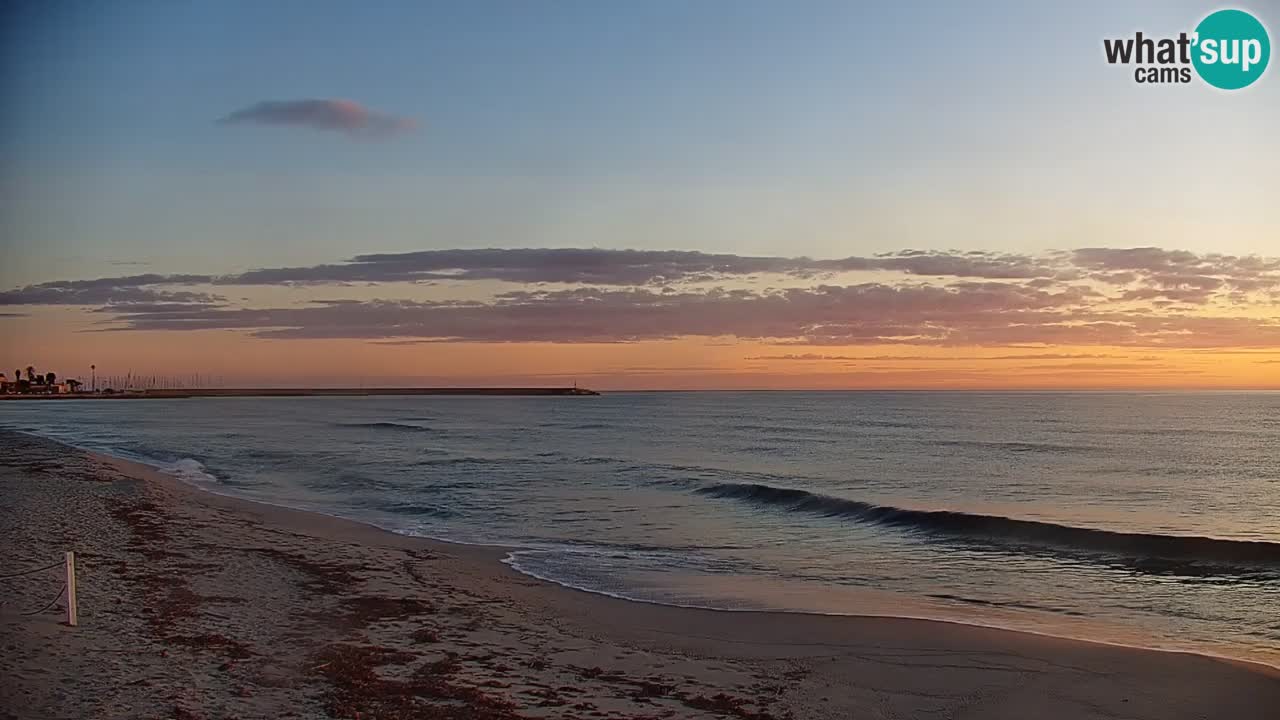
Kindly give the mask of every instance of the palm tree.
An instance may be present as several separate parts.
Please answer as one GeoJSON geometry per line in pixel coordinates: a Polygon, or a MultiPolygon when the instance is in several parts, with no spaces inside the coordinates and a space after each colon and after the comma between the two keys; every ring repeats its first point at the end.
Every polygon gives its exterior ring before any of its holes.
{"type": "Polygon", "coordinates": [[[46,382],[47,384],[52,385],[56,384],[56,373],[52,372],[48,372],[45,376],[46,382]]]}
{"type": "Polygon", "coordinates": [[[29,382],[34,382],[35,378],[35,367],[30,365],[26,367],[27,378],[29,382]]]}

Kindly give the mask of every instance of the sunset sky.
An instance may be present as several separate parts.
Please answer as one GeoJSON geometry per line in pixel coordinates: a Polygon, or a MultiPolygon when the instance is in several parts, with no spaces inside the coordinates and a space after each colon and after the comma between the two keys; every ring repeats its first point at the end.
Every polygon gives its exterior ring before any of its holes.
{"type": "MultiPolygon", "coordinates": [[[[1280,388],[1280,81],[1274,68],[1246,91],[1218,92],[1201,83],[1144,87],[1102,57],[1102,38],[1187,32],[1218,4],[1200,2],[954,3],[744,2],[377,3],[6,3],[0,23],[0,371],[34,364],[65,377],[118,374],[217,375],[225,385],[581,384],[598,388],[1280,388]]],[[[1277,36],[1280,4],[1239,3],[1254,14],[1277,36]]]]}

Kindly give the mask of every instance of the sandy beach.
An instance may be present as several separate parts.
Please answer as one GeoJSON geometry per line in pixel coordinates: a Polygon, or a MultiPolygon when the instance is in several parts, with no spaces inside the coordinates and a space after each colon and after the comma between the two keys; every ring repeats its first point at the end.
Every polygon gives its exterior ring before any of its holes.
{"type": "Polygon", "coordinates": [[[0,716],[8,718],[744,718],[1273,718],[1280,705],[1280,672],[1268,667],[1184,653],[1159,652],[925,620],[710,611],[640,604],[572,590],[521,575],[502,564],[503,549],[450,544],[396,535],[359,523],[214,495],[137,465],[87,453],[31,436],[0,430],[0,576],[59,561],[66,549],[79,554],[79,627],[67,627],[62,604],[33,615],[62,585],[60,569],[1,581],[0,716]]]}

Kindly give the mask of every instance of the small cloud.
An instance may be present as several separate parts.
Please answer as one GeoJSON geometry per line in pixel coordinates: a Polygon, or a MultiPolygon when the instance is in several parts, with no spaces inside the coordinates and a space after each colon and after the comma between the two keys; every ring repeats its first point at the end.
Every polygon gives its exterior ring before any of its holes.
{"type": "Polygon", "coordinates": [[[414,130],[419,126],[415,119],[398,117],[373,111],[353,101],[338,99],[306,99],[283,101],[263,101],[234,112],[217,121],[223,125],[244,124],[281,125],[342,132],[352,137],[383,138],[403,134],[414,130]]]}

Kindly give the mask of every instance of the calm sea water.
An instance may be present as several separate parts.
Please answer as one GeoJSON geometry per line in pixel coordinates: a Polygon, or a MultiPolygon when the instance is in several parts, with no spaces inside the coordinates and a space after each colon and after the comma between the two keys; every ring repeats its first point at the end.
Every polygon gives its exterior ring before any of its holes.
{"type": "Polygon", "coordinates": [[[579,588],[645,601],[722,608],[931,617],[1169,649],[1191,649],[1280,664],[1280,394],[824,393],[637,393],[575,398],[368,398],[216,399],[131,402],[8,402],[0,404],[0,424],[156,465],[210,490],[362,520],[400,533],[515,547],[507,562],[523,572],[579,588]]]}

